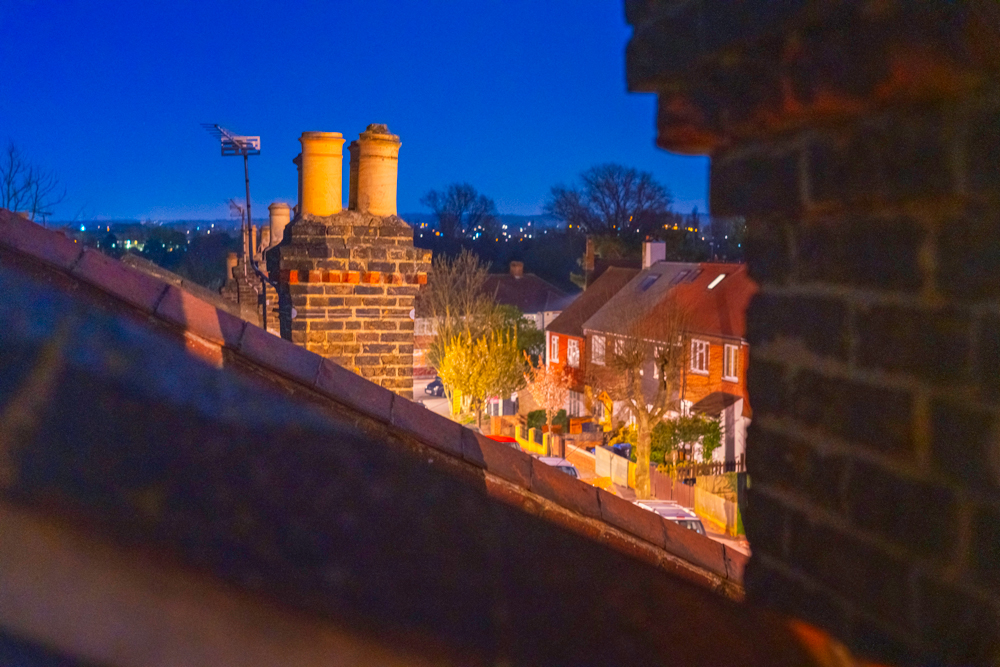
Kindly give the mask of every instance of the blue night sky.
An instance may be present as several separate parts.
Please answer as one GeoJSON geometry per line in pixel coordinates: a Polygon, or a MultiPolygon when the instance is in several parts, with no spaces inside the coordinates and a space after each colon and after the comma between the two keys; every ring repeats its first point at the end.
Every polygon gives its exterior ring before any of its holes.
{"type": "Polygon", "coordinates": [[[13,140],[31,160],[56,172],[69,193],[53,218],[226,218],[226,199],[243,197],[241,159],[220,157],[216,143],[198,124],[215,121],[237,132],[262,136],[262,156],[250,158],[254,217],[266,216],[265,206],[276,199],[295,203],[297,138],[303,130],[340,131],[349,142],[371,122],[385,123],[400,137],[399,212],[426,211],[418,202],[424,191],[465,180],[495,200],[501,214],[539,213],[552,185],[570,181],[593,164],[612,161],[651,171],[674,195],[676,211],[706,210],[707,159],[671,155],[654,147],[655,97],[625,93],[624,50],[631,31],[624,21],[622,0],[416,0],[186,1],[0,0],[0,141],[13,140]]]}

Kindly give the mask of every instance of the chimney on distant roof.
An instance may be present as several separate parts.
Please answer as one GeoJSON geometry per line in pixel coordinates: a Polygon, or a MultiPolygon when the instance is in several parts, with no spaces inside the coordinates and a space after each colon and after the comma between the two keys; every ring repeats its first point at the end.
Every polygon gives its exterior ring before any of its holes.
{"type": "Polygon", "coordinates": [[[279,244],[283,238],[285,226],[290,222],[291,216],[291,211],[290,207],[287,203],[279,202],[275,202],[268,206],[269,214],[270,238],[270,244],[275,245],[279,244]]]}
{"type": "Polygon", "coordinates": [[[344,140],[340,132],[303,132],[300,138],[302,146],[300,173],[300,215],[329,216],[338,213],[342,210],[342,148],[344,140]]]}
{"type": "Polygon", "coordinates": [[[259,248],[260,252],[267,250],[270,246],[270,241],[271,229],[269,225],[265,226],[262,225],[260,233],[260,244],[259,248]]]}
{"type": "Polygon", "coordinates": [[[584,262],[584,270],[589,273],[594,272],[596,263],[595,256],[595,252],[594,241],[589,235],[586,240],[586,246],[584,262]]]}
{"type": "Polygon", "coordinates": [[[642,269],[648,268],[654,263],[665,260],[665,242],[647,241],[643,242],[643,254],[642,269]]]}
{"type": "Polygon", "coordinates": [[[523,274],[524,264],[520,261],[511,261],[509,267],[511,277],[512,276],[515,278],[522,278],[523,274]]]}
{"type": "Polygon", "coordinates": [[[348,149],[351,155],[349,197],[349,208],[353,203],[353,209],[379,216],[397,215],[397,195],[398,155],[401,144],[399,137],[390,133],[387,126],[383,124],[371,124],[348,149]]]}

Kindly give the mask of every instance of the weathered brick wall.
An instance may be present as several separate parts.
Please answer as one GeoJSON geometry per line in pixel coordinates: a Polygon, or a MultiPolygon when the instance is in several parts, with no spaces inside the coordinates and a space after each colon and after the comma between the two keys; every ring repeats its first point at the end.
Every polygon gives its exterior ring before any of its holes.
{"type": "Polygon", "coordinates": [[[768,3],[627,2],[637,32],[630,47],[630,87],[660,92],[659,144],[670,149],[711,154],[711,213],[748,216],[747,261],[762,289],[748,310],[749,390],[755,413],[747,444],[751,487],[745,524],[754,554],[746,576],[748,598],[828,628],[861,654],[899,663],[996,664],[1000,657],[1000,232],[1000,91],[997,82],[1000,12],[995,2],[768,3]]]}
{"type": "Polygon", "coordinates": [[[378,217],[353,211],[344,211],[328,217],[305,216],[286,227],[285,239],[278,248],[280,285],[282,291],[281,320],[282,336],[340,364],[366,378],[403,396],[412,397],[414,322],[411,315],[419,285],[426,283],[430,262],[430,252],[413,248],[413,229],[397,216],[378,217]]]}

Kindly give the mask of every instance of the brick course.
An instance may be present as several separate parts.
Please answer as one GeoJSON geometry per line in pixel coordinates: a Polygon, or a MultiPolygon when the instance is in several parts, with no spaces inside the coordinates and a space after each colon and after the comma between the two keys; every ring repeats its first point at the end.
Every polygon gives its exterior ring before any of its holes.
{"type": "Polygon", "coordinates": [[[307,216],[296,220],[285,229],[285,240],[278,249],[279,261],[275,271],[281,288],[281,330],[284,337],[402,396],[412,397],[413,325],[410,315],[421,278],[430,268],[429,252],[413,248],[413,229],[397,216],[380,217],[347,210],[326,218],[307,216]]]}

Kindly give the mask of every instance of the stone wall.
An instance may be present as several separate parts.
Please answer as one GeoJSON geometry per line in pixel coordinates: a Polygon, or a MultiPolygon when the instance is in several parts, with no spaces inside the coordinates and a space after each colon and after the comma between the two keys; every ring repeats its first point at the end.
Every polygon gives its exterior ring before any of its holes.
{"type": "Polygon", "coordinates": [[[828,628],[861,654],[897,663],[996,664],[1000,657],[1000,234],[1000,87],[1000,6],[993,2],[665,2],[638,0],[625,3],[636,32],[629,49],[629,87],[659,93],[658,144],[671,150],[711,154],[711,213],[748,216],[747,261],[761,287],[748,312],[749,388],[755,416],[746,444],[751,488],[745,527],[754,553],[746,577],[748,599],[828,628]]]}
{"type": "Polygon", "coordinates": [[[396,215],[383,217],[355,211],[343,211],[328,217],[307,216],[296,220],[285,229],[286,238],[278,248],[281,295],[280,319],[282,336],[313,351],[402,396],[412,397],[414,326],[413,314],[414,298],[422,284],[426,283],[431,260],[429,251],[413,248],[413,229],[396,215]]]}

